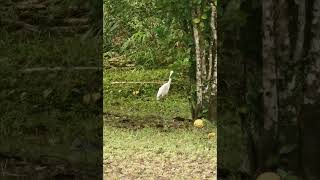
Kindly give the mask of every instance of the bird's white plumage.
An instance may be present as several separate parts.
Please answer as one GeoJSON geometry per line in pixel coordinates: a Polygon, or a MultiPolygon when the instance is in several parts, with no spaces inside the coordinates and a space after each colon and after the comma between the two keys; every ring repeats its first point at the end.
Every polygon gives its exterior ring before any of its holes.
{"type": "Polygon", "coordinates": [[[171,76],[173,73],[173,71],[170,71],[169,81],[161,86],[158,91],[157,96],[157,100],[158,100],[162,97],[168,94],[170,88],[171,80],[171,76]]]}

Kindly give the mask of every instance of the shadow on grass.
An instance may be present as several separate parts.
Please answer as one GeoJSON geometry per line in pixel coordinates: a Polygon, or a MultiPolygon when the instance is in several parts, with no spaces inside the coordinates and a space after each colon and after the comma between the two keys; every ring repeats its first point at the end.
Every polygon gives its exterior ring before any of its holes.
{"type": "Polygon", "coordinates": [[[75,71],[58,71],[22,72],[22,69],[38,67],[99,66],[99,44],[92,40],[84,42],[80,41],[80,37],[69,38],[57,36],[52,37],[40,34],[28,37],[7,33],[2,33],[0,64],[0,113],[0,153],[1,163],[0,176],[10,177],[20,176],[27,179],[31,179],[43,177],[49,178],[68,177],[77,177],[81,179],[89,179],[93,176],[97,177],[101,176],[102,168],[102,95],[101,78],[102,74],[101,70],[75,71]],[[98,93],[101,97],[88,101],[83,100],[85,96],[98,93]]]}

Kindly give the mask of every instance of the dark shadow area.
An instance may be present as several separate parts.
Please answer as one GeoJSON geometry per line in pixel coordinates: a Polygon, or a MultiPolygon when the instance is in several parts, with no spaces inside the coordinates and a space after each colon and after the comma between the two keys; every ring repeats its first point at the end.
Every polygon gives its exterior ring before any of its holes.
{"type": "Polygon", "coordinates": [[[319,114],[319,78],[320,74],[319,64],[320,60],[320,26],[319,15],[320,3],[316,1],[248,1],[242,2],[229,0],[219,3],[218,20],[220,26],[218,35],[220,42],[218,68],[218,177],[222,179],[308,179],[320,179],[320,169],[318,156],[319,152],[319,130],[320,124],[318,120],[319,114]]]}
{"type": "Polygon", "coordinates": [[[103,141],[102,134],[102,2],[93,0],[87,1],[36,0],[24,1],[10,1],[1,1],[0,36],[0,146],[0,177],[6,178],[37,179],[102,179],[102,145],[103,141]]]}

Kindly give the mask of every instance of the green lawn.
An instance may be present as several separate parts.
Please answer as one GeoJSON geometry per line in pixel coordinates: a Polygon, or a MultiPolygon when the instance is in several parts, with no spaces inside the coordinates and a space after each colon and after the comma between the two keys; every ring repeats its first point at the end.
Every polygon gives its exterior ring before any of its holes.
{"type": "Polygon", "coordinates": [[[173,78],[173,83],[167,97],[161,101],[156,101],[156,93],[161,84],[111,84],[111,82],[136,81],[167,81],[170,70],[166,69],[158,70],[128,70],[130,71],[112,70],[106,71],[104,77],[104,173],[105,179],[190,179],[215,179],[216,169],[216,137],[208,140],[208,133],[212,132],[216,133],[216,129],[214,125],[207,123],[203,129],[196,129],[193,125],[191,119],[190,109],[187,98],[187,82],[182,75],[176,74],[173,78]],[[140,91],[138,95],[133,94],[134,91],[140,91]],[[182,120],[176,120],[177,116],[182,120]]]}
{"type": "Polygon", "coordinates": [[[106,71],[104,77],[104,111],[131,116],[138,116],[142,117],[151,116],[157,116],[164,119],[170,120],[170,118],[177,117],[190,118],[191,114],[187,98],[187,88],[188,88],[186,80],[180,75],[174,74],[172,78],[173,83],[170,88],[169,96],[161,101],[157,101],[156,98],[157,91],[161,84],[110,84],[114,82],[161,82],[165,83],[168,79],[170,70],[164,69],[159,70],[134,70],[124,71],[118,70],[110,71],[106,71]],[[138,95],[133,94],[135,91],[139,91],[138,95]]]}

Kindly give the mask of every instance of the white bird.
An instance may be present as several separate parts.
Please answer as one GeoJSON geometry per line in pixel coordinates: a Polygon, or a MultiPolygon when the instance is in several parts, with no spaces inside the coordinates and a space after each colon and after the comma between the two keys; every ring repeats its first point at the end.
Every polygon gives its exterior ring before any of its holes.
{"type": "Polygon", "coordinates": [[[173,71],[170,71],[170,74],[168,82],[162,85],[159,89],[157,95],[157,100],[158,100],[162,97],[168,94],[168,92],[170,88],[171,80],[171,76],[173,73],[173,71]]]}

